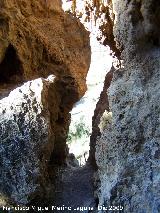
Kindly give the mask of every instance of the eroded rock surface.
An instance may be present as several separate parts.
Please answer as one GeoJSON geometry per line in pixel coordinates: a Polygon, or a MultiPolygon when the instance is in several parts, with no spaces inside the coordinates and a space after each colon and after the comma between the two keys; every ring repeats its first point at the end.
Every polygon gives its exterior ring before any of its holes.
{"type": "MultiPolygon", "coordinates": [[[[117,206],[121,205],[125,209],[122,211],[128,213],[132,212],[157,213],[160,211],[160,169],[159,165],[160,151],[160,109],[159,105],[160,97],[160,45],[159,41],[160,35],[159,27],[160,19],[159,13],[160,9],[160,3],[154,0],[134,1],[113,1],[113,7],[116,15],[115,19],[114,34],[118,46],[122,52],[121,56],[124,61],[123,67],[114,72],[113,79],[109,92],[109,103],[112,114],[112,119],[110,114],[106,120],[106,125],[101,137],[97,142],[96,153],[96,158],[99,171],[100,185],[98,193],[99,195],[99,205],[111,206],[109,205],[117,206]]],[[[105,212],[105,210],[101,210],[98,212],[105,212]]]]}
{"type": "Polygon", "coordinates": [[[15,81],[22,82],[22,81],[39,77],[47,77],[51,73],[61,78],[65,78],[66,82],[68,78],[72,77],[78,92],[82,95],[86,91],[85,82],[85,78],[89,67],[90,57],[89,37],[88,34],[81,23],[70,15],[64,13],[61,8],[60,0],[52,1],[38,0],[33,2],[29,0],[19,1],[11,1],[13,0],[6,1],[2,0],[1,2],[0,21],[0,45],[1,49],[0,56],[1,67],[0,72],[0,82],[5,83],[14,83],[15,81]],[[17,60],[12,69],[6,68],[5,58],[9,65],[9,63],[12,57],[13,55],[17,60]]]}
{"type": "Polygon", "coordinates": [[[20,0],[8,1],[2,0],[0,3],[0,96],[1,102],[0,127],[1,175],[1,200],[7,200],[16,204],[24,204],[47,201],[50,191],[49,185],[52,179],[50,171],[56,165],[60,165],[64,163],[68,152],[65,142],[70,121],[70,116],[69,112],[72,108],[74,103],[86,92],[86,77],[90,62],[90,55],[89,34],[78,20],[70,15],[63,12],[61,6],[61,0],[52,1],[38,0],[34,1],[28,0],[18,1],[20,0]],[[52,84],[52,75],[56,77],[52,84]]]}
{"type": "MultiPolygon", "coordinates": [[[[1,164],[0,183],[1,195],[9,198],[16,203],[25,204],[28,202],[28,195],[32,195],[35,191],[42,194],[47,192],[41,190],[47,186],[47,181],[48,175],[46,162],[50,160],[50,156],[53,149],[55,137],[50,124],[50,114],[48,104],[48,91],[50,84],[54,84],[54,76],[51,81],[40,78],[32,81],[30,81],[12,91],[9,96],[0,100],[0,119],[1,123],[0,130],[0,160],[1,164]]],[[[55,96],[55,105],[57,105],[55,96]]]]}
{"type": "Polygon", "coordinates": [[[94,112],[94,115],[92,119],[92,133],[90,139],[90,151],[89,160],[92,165],[96,168],[97,168],[96,164],[95,155],[95,150],[96,142],[98,138],[101,134],[99,126],[100,121],[102,116],[106,109],[106,111],[110,111],[109,106],[108,93],[108,89],[111,83],[113,75],[113,72],[114,68],[112,67],[110,71],[107,74],[105,78],[103,90],[100,95],[99,101],[97,103],[96,108],[94,112]]]}

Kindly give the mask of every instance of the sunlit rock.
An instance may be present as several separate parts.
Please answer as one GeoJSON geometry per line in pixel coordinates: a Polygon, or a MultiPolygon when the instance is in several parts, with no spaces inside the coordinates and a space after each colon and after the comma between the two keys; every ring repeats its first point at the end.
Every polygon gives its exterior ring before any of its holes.
{"type": "Polygon", "coordinates": [[[54,84],[54,79],[52,76],[52,80],[44,79],[40,78],[26,83],[10,92],[9,96],[0,100],[0,156],[1,168],[0,187],[3,194],[14,202],[22,204],[28,203],[31,198],[32,192],[35,196],[36,193],[46,193],[43,189],[44,185],[47,184],[47,166],[46,162],[50,160],[50,156],[54,146],[54,135],[50,123],[50,114],[48,106],[48,91],[50,84],[54,84]]]}
{"type": "Polygon", "coordinates": [[[118,48],[123,50],[121,56],[123,60],[123,66],[114,72],[112,82],[108,92],[109,100],[109,106],[112,113],[112,118],[111,123],[107,124],[101,136],[97,141],[96,152],[96,158],[99,171],[98,170],[100,184],[98,186],[99,205],[110,206],[123,206],[123,211],[128,213],[153,212],[159,212],[160,202],[160,177],[159,173],[160,169],[159,164],[160,134],[160,122],[159,115],[160,109],[159,105],[160,99],[160,49],[158,23],[160,19],[158,13],[160,6],[159,2],[153,0],[147,1],[120,1],[113,0],[113,7],[116,15],[115,19],[114,32],[118,48]]]}

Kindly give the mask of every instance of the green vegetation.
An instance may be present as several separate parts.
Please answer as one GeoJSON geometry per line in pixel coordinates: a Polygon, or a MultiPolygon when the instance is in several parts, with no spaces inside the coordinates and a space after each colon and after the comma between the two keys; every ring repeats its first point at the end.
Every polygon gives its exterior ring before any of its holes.
{"type": "Polygon", "coordinates": [[[86,126],[84,121],[83,118],[84,117],[81,117],[79,122],[76,122],[74,128],[71,128],[69,131],[67,140],[68,144],[72,143],[72,141],[75,141],[82,138],[83,137],[89,137],[90,135],[89,127],[86,126]]]}

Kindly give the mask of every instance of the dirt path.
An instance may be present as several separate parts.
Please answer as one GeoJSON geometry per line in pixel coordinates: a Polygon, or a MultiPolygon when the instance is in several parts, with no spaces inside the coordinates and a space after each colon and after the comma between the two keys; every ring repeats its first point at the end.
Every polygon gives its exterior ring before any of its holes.
{"type": "Polygon", "coordinates": [[[73,212],[79,213],[77,212],[92,213],[96,211],[88,207],[93,207],[95,210],[95,203],[93,193],[93,169],[88,165],[87,165],[83,167],[70,168],[66,168],[60,171],[61,182],[57,181],[60,183],[57,185],[55,197],[54,206],[55,206],[55,212],[66,212],[75,213],[73,212]],[[62,207],[64,208],[59,211],[56,208],[57,206],[62,207]]]}

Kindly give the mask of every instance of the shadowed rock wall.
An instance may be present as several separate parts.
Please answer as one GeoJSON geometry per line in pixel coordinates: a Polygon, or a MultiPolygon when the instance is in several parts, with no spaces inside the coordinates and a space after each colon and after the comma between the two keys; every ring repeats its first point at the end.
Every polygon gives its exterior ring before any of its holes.
{"type": "MultiPolygon", "coordinates": [[[[53,177],[51,177],[50,169],[54,169],[55,165],[60,165],[64,163],[68,152],[65,141],[66,140],[70,119],[69,111],[72,109],[73,105],[86,91],[86,77],[90,62],[90,55],[89,34],[78,20],[70,15],[64,13],[61,8],[61,1],[27,0],[8,0],[10,1],[1,0],[0,3],[0,102],[0,150],[1,156],[0,189],[2,205],[8,202],[19,204],[24,204],[46,201],[50,195],[51,185],[51,181],[53,184],[53,177]]],[[[52,193],[54,193],[54,186],[52,186],[52,193]]]]}
{"type": "Polygon", "coordinates": [[[96,165],[95,154],[96,149],[95,151],[96,142],[98,138],[101,134],[99,126],[100,121],[102,116],[105,111],[110,111],[109,107],[108,94],[108,89],[110,86],[112,80],[113,74],[113,72],[114,68],[112,67],[110,71],[107,74],[105,78],[103,90],[100,95],[99,101],[97,103],[96,108],[94,112],[94,115],[92,119],[92,133],[90,139],[90,148],[89,161],[96,169],[97,167],[96,165]]]}
{"type": "MultiPolygon", "coordinates": [[[[124,207],[123,212],[129,213],[132,212],[138,213],[143,212],[147,213],[151,212],[158,213],[160,210],[160,172],[159,162],[160,154],[160,109],[159,105],[160,97],[160,35],[159,27],[160,19],[160,5],[159,1],[152,0],[136,1],[137,0],[129,1],[113,0],[113,8],[115,13],[114,34],[118,48],[122,51],[121,56],[123,60],[122,68],[114,72],[112,82],[108,92],[110,110],[113,114],[106,118],[106,124],[100,139],[97,140],[96,153],[96,158],[100,183],[98,191],[99,205],[111,206],[110,205],[116,206],[120,205],[124,207]]],[[[103,209],[98,212],[105,212],[103,209]]]]}

